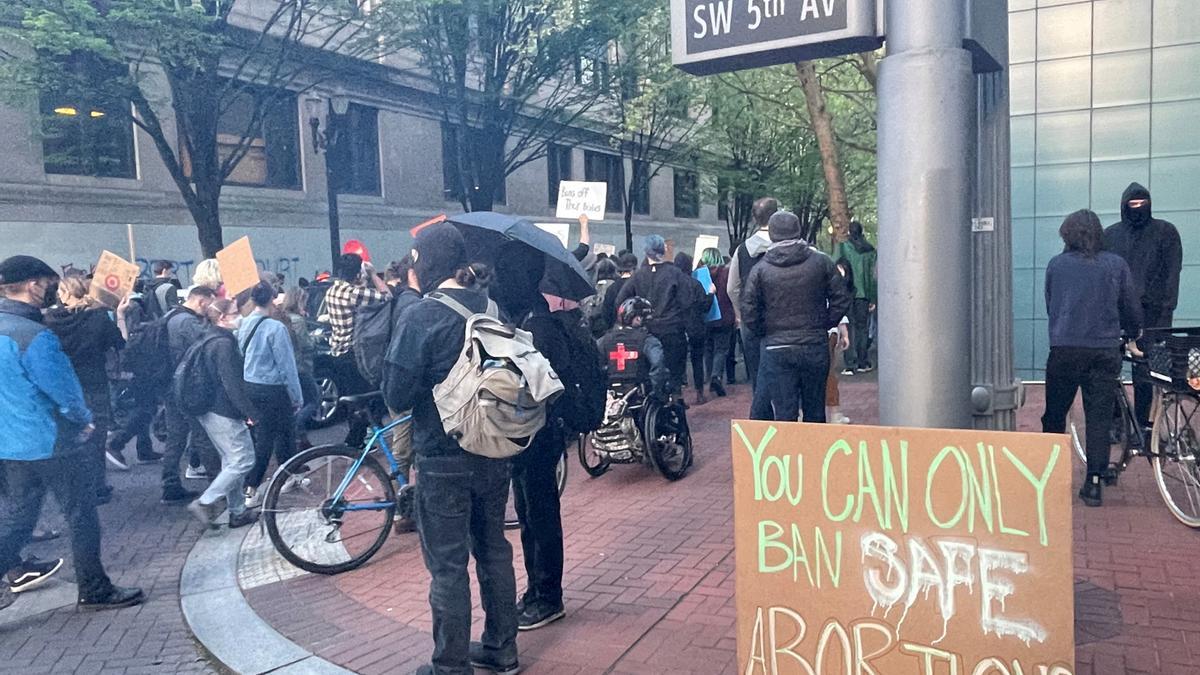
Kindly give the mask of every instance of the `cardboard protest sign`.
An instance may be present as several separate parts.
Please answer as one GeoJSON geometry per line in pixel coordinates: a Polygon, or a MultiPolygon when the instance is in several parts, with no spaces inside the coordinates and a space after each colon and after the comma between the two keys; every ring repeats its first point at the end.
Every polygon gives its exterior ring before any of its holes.
{"type": "Polygon", "coordinates": [[[732,432],[735,520],[739,674],[919,674],[928,673],[1073,675],[1074,641],[1070,444],[1066,436],[735,421],[732,432]]]}
{"type": "Polygon", "coordinates": [[[703,251],[708,248],[719,248],[720,240],[718,236],[710,235],[699,235],[696,239],[694,249],[693,258],[694,264],[699,264],[702,258],[703,251]]]}
{"type": "Polygon", "coordinates": [[[225,287],[227,297],[233,297],[242,291],[252,287],[260,282],[260,272],[252,251],[248,237],[242,237],[217,253],[217,259],[219,263],[222,281],[225,287]]]}
{"type": "Polygon", "coordinates": [[[140,269],[137,264],[129,262],[112,252],[104,250],[95,268],[88,295],[95,300],[111,308],[116,308],[125,297],[131,292],[140,273],[140,269]]]}
{"type": "Polygon", "coordinates": [[[535,223],[537,227],[555,236],[562,244],[564,248],[568,248],[568,242],[570,230],[570,225],[567,223],[535,223]]]}
{"type": "Polygon", "coordinates": [[[567,219],[575,219],[582,215],[586,215],[589,220],[604,220],[607,195],[607,183],[598,182],[560,181],[556,217],[567,219]]]}

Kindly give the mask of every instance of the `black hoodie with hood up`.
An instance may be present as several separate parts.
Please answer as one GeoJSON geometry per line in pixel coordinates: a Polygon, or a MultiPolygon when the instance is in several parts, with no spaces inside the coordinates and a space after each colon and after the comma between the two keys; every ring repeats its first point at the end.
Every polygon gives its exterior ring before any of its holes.
{"type": "Polygon", "coordinates": [[[1131,270],[1135,292],[1145,310],[1147,322],[1154,322],[1156,317],[1169,321],[1169,315],[1177,307],[1182,263],[1182,246],[1180,236],[1175,226],[1168,221],[1152,218],[1152,202],[1139,209],[1130,209],[1129,202],[1135,199],[1150,200],[1150,192],[1135,181],[1124,191],[1121,203],[1122,220],[1105,230],[1105,248],[1124,258],[1131,270]]]}

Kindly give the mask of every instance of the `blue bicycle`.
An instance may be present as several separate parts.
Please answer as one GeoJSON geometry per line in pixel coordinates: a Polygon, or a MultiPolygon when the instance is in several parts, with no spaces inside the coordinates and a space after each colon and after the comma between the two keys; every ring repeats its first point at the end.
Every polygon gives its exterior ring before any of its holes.
{"type": "Polygon", "coordinates": [[[319,446],[299,453],[283,464],[273,476],[264,499],[261,515],[272,544],[284,559],[303,570],[318,574],[333,575],[357,568],[371,558],[386,542],[397,515],[408,517],[412,514],[413,487],[403,474],[387,441],[393,429],[411,420],[411,415],[384,424],[379,411],[378,392],[356,396],[341,397],[341,403],[356,414],[368,415],[371,422],[371,435],[362,449],[341,445],[319,446]]]}

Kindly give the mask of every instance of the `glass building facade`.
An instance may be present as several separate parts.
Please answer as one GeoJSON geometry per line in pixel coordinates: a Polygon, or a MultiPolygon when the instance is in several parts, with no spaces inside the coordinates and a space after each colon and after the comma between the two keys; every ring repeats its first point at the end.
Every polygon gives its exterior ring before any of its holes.
{"type": "Polygon", "coordinates": [[[1097,212],[1106,226],[1118,221],[1121,193],[1134,180],[1150,188],[1155,216],[1173,222],[1180,231],[1184,249],[1184,266],[1175,325],[1200,325],[1200,0],[1009,0],[1011,102],[1015,360],[1018,377],[1042,380],[1049,342],[1043,287],[1045,266],[1063,248],[1057,232],[1065,215],[1086,206],[1097,212]]]}

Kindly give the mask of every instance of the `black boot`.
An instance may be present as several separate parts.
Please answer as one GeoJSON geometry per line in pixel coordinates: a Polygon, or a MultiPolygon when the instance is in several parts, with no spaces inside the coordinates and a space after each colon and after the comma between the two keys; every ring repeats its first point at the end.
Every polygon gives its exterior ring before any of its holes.
{"type": "Polygon", "coordinates": [[[723,397],[727,396],[726,390],[719,378],[713,378],[710,383],[710,387],[713,393],[718,397],[723,397]]]}
{"type": "Polygon", "coordinates": [[[1089,475],[1080,490],[1079,495],[1082,501],[1089,507],[1100,507],[1102,504],[1102,478],[1098,475],[1089,475]]]}

